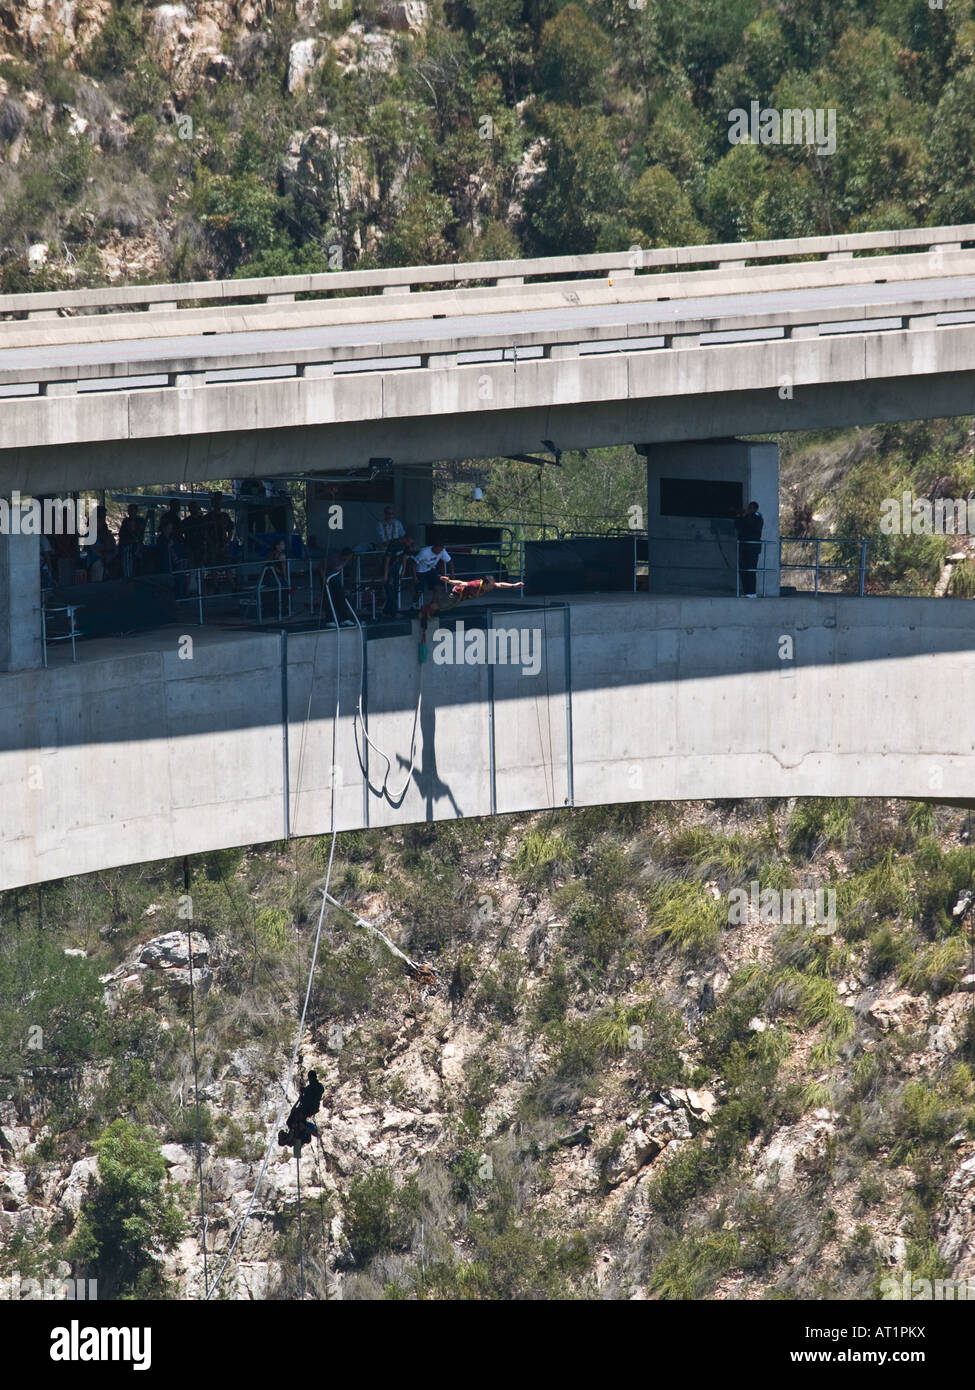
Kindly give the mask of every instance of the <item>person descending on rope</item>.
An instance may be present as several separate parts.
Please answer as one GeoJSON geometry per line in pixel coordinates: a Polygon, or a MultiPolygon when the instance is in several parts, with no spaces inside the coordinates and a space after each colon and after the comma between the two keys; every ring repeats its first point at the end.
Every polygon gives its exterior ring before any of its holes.
{"type": "Polygon", "coordinates": [[[316,1071],[310,1070],[308,1074],[308,1081],[301,1092],[299,1102],[304,1116],[308,1118],[318,1113],[324,1092],[324,1087],[318,1080],[316,1071]]]}
{"type": "Polygon", "coordinates": [[[312,1122],[310,1117],[318,1112],[324,1091],[315,1071],[310,1069],[307,1083],[303,1088],[297,1101],[289,1114],[286,1130],[279,1131],[278,1140],[280,1147],[296,1147],[297,1152],[314,1137],[318,1137],[317,1126],[312,1122]]]}

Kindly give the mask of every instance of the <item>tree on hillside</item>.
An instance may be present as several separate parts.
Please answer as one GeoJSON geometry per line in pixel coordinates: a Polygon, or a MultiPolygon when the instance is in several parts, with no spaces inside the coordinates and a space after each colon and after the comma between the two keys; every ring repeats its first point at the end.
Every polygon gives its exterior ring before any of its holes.
{"type": "MultiPolygon", "coordinates": [[[[621,218],[622,236],[615,238],[627,246],[638,245],[645,248],[704,244],[708,239],[708,233],[695,216],[689,199],[670,172],[656,164],[645,171],[632,186],[621,218]]],[[[620,245],[608,246],[609,232],[608,226],[599,244],[602,249],[621,249],[620,245]]]]}
{"type": "Polygon", "coordinates": [[[608,70],[611,59],[611,45],[599,27],[593,23],[577,4],[569,4],[554,18],[546,23],[541,34],[539,57],[540,76],[545,89],[556,101],[582,105],[596,101],[608,85],[608,70]]]}
{"type": "Polygon", "coordinates": [[[525,239],[530,245],[530,254],[582,254],[594,251],[605,217],[616,213],[625,197],[610,119],[565,107],[547,106],[537,117],[539,133],[546,139],[545,170],[526,192],[524,202],[526,228],[525,239]]]}
{"type": "Polygon", "coordinates": [[[158,1298],[166,1294],[160,1259],[161,1252],[172,1249],[184,1233],[185,1223],[175,1201],[164,1189],[166,1166],[151,1132],[120,1118],[114,1121],[95,1145],[100,1181],[83,1208],[68,1254],[73,1263],[84,1271],[84,1277],[96,1276],[102,1298],[158,1298]]]}

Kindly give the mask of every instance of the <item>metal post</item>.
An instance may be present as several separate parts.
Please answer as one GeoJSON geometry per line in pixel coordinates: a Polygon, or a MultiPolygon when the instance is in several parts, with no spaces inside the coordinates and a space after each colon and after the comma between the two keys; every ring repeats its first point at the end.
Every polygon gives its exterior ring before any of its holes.
{"type": "Polygon", "coordinates": [[[863,597],[865,593],[866,556],[868,540],[861,540],[861,555],[859,585],[859,596],[863,597]]]}
{"type": "MultiPolygon", "coordinates": [[[[200,1139],[200,1116],[199,1083],[195,1012],[194,961],[192,938],[192,919],[187,924],[190,987],[192,1055],[194,1072],[194,1089],[197,1147],[197,1161],[200,1192],[200,1215],[205,1293],[209,1298],[209,1286],[207,1252],[207,1225],[204,1201],[202,1154],[200,1139]]],[[[190,876],[188,856],[183,857],[183,878],[184,892],[188,894],[190,890],[190,876]]]]}
{"type": "Polygon", "coordinates": [[[280,633],[281,673],[282,760],[283,784],[283,808],[284,838],[286,842],[291,839],[290,825],[290,787],[289,742],[288,659],[287,649],[288,639],[287,631],[282,629],[280,633]]]}
{"type": "Polygon", "coordinates": [[[574,806],[574,757],[573,746],[572,701],[570,607],[567,603],[563,608],[566,718],[567,797],[569,806],[574,806]]]}
{"type": "Polygon", "coordinates": [[[300,1168],[300,1144],[296,1150],[297,1186],[298,1212],[299,1256],[299,1269],[300,1273],[299,1294],[300,1299],[304,1302],[305,1294],[305,1285],[303,1251],[300,1168]]]}
{"type": "MultiPolygon", "coordinates": [[[[368,722],[368,666],[367,657],[368,647],[364,630],[360,624],[359,628],[361,647],[361,697],[363,724],[366,731],[368,722]]],[[[369,828],[369,746],[368,739],[364,737],[362,752],[363,779],[362,786],[364,828],[369,828]]]]}
{"type": "MultiPolygon", "coordinates": [[[[489,722],[489,767],[490,789],[490,812],[493,816],[497,811],[496,788],[496,757],[495,734],[494,701],[494,666],[489,662],[487,666],[489,722]]],[[[489,607],[486,611],[486,628],[489,633],[493,624],[493,613],[489,607]]]]}
{"type": "Polygon", "coordinates": [[[814,566],[814,595],[818,597],[819,589],[819,580],[820,556],[821,550],[821,540],[817,538],[815,543],[816,547],[814,566]]]}

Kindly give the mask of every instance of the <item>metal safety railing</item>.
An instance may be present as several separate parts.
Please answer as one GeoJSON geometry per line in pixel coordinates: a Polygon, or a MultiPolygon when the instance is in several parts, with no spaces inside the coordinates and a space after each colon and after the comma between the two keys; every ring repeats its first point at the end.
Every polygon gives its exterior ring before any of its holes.
{"type": "Polygon", "coordinates": [[[287,597],[287,617],[292,613],[292,597],[298,586],[293,582],[303,567],[307,567],[309,608],[314,607],[314,577],[315,563],[311,557],[300,559],[284,557],[278,560],[246,561],[174,570],[168,574],[180,587],[191,588],[193,592],[180,594],[175,601],[182,604],[194,603],[197,607],[199,625],[205,625],[207,603],[222,603],[224,607],[236,600],[240,606],[255,606],[258,623],[263,623],[263,598],[266,590],[273,590],[277,598],[277,621],[284,616],[284,601],[287,597]],[[256,575],[254,584],[242,586],[237,580],[249,576],[247,572],[256,575]],[[232,585],[229,590],[214,587],[228,582],[232,585]]]}
{"type": "Polygon", "coordinates": [[[78,604],[70,604],[50,606],[42,600],[40,608],[43,664],[46,670],[48,665],[47,644],[71,640],[72,662],[77,663],[77,649],[76,642],[78,637],[84,635],[77,630],[76,614],[86,605],[78,604]],[[64,613],[68,630],[63,633],[50,633],[48,627],[48,617],[64,613]]]}
{"type": "MultiPolygon", "coordinates": [[[[868,562],[869,540],[849,538],[813,537],[785,537],[755,541],[739,541],[735,536],[725,537],[716,535],[681,542],[670,536],[643,537],[649,554],[646,561],[638,559],[636,542],[634,551],[635,587],[637,573],[645,566],[651,591],[653,574],[693,573],[703,578],[709,574],[717,577],[712,587],[719,592],[733,589],[736,596],[767,596],[769,577],[774,575],[777,592],[865,596],[869,593],[867,582],[871,572],[868,562]],[[721,562],[686,564],[668,559],[662,562],[653,560],[653,545],[675,549],[679,544],[684,549],[692,547],[699,553],[703,547],[713,546],[721,562]],[[781,583],[786,574],[800,581],[794,585],[781,583]],[[802,558],[798,557],[792,547],[799,547],[802,558]]],[[[678,588],[667,586],[665,592],[681,592],[678,588]]],[[[702,581],[694,587],[703,588],[702,581]]]]}
{"type": "MultiPolygon", "coordinates": [[[[863,597],[890,591],[871,586],[870,541],[861,538],[787,537],[747,542],[718,534],[688,538],[645,534],[620,525],[612,539],[632,538],[632,592],[645,588],[655,594],[766,596],[771,583],[774,593],[863,597]]],[[[315,582],[334,564],[334,556],[305,556],[263,561],[250,561],[172,571],[168,577],[185,590],[175,601],[182,605],[195,604],[199,625],[206,625],[208,605],[234,606],[254,609],[257,626],[294,617],[299,594],[307,594],[307,610],[314,615],[321,608],[315,582]]],[[[501,525],[502,539],[467,542],[454,548],[459,556],[471,545],[495,563],[478,571],[525,578],[525,544],[510,527],[501,525]]],[[[76,614],[88,604],[48,604],[57,591],[48,591],[40,608],[44,666],[49,644],[71,641],[72,661],[77,661],[76,639],[87,634],[79,630],[76,614]],[[51,621],[62,614],[66,631],[51,632],[51,621]]],[[[349,585],[355,609],[370,608],[373,620],[377,612],[376,596],[383,591],[384,549],[356,552],[349,585]]],[[[549,525],[559,540],[607,539],[607,530],[562,529],[549,525]]],[[[397,579],[396,604],[401,610],[405,590],[415,584],[415,601],[419,601],[419,585],[407,562],[397,579]]],[[[508,601],[521,605],[525,591],[508,601]]],[[[454,521],[443,525],[478,523],[454,521]]]]}

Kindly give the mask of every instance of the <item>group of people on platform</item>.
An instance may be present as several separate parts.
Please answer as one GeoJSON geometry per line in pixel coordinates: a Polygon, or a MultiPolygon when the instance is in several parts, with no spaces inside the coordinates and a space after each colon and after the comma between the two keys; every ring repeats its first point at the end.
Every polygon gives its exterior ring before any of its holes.
{"type": "MultiPolygon", "coordinates": [[[[400,613],[403,586],[410,584],[412,591],[408,612],[418,612],[425,626],[430,616],[448,609],[465,600],[485,595],[494,588],[516,589],[521,585],[502,583],[491,577],[462,581],[456,580],[453,560],[442,539],[433,534],[426,545],[418,548],[413,537],[395,516],[392,507],[386,507],[382,521],[376,527],[377,539],[383,549],[383,568],[380,580],[384,595],[383,618],[394,618],[400,613]]],[[[331,601],[324,604],[325,615],[330,616],[333,609],[340,626],[351,626],[357,621],[346,592],[346,583],[356,552],[348,546],[340,552],[335,568],[324,566],[332,572],[325,576],[331,601]]]]}
{"type": "MultiPolygon", "coordinates": [[[[74,533],[41,536],[42,588],[133,579],[148,575],[173,575],[178,586],[186,587],[185,571],[230,565],[235,523],[220,491],[211,492],[206,510],[199,496],[171,500],[149,533],[149,513],[131,501],[115,534],[110,526],[105,506],[97,507],[95,540],[82,546],[74,533]]],[[[317,566],[319,609],[326,621],[334,615],[341,626],[351,626],[357,621],[350,597],[357,554],[380,552],[382,571],[368,582],[380,584],[384,601],[381,616],[389,620],[402,612],[419,614],[425,626],[429,616],[497,588],[516,588],[492,578],[457,580],[453,560],[442,539],[433,534],[422,547],[387,505],[372,543],[343,547],[337,556],[326,553],[317,566]]],[[[285,582],[290,554],[301,554],[301,537],[293,536],[291,549],[279,535],[266,537],[265,558],[285,582]]],[[[279,499],[269,494],[263,518],[288,524],[288,516],[270,516],[279,499]]],[[[250,506],[244,516],[248,537],[253,530],[250,506]]],[[[313,537],[309,537],[310,554],[323,555],[313,537]]],[[[235,497],[245,494],[246,487],[235,479],[235,497]]]]}
{"type": "Polygon", "coordinates": [[[229,562],[234,523],[230,514],[224,510],[222,494],[213,492],[207,511],[197,498],[190,498],[186,515],[181,514],[181,501],[172,501],[155,528],[155,536],[150,544],[146,539],[148,515],[140,512],[137,502],[129,504],[115,536],[109,526],[106,507],[100,505],[96,512],[96,533],[93,542],[82,546],[77,534],[62,532],[40,537],[43,587],[132,578],[150,574],[171,574],[204,566],[218,566],[229,562]]]}

